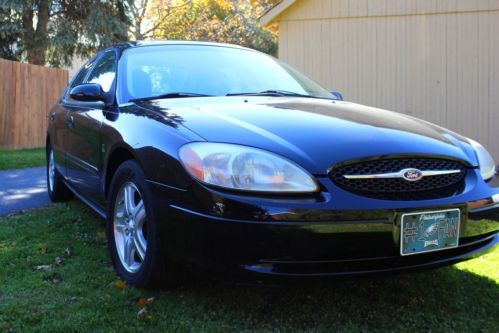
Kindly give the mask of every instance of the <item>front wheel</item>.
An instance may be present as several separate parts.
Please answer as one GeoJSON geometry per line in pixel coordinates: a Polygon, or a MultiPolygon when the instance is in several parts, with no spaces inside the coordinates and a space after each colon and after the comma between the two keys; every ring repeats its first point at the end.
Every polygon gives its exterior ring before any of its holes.
{"type": "Polygon", "coordinates": [[[54,153],[50,145],[48,145],[46,150],[47,154],[46,156],[47,162],[46,172],[47,180],[47,190],[51,201],[56,202],[66,201],[72,198],[72,192],[68,189],[64,183],[62,176],[57,169],[55,164],[54,153]]]}
{"type": "Polygon", "coordinates": [[[153,287],[166,282],[165,265],[161,253],[158,228],[153,213],[151,195],[143,173],[140,166],[134,161],[126,161],[118,169],[114,175],[111,183],[108,208],[107,231],[108,244],[114,268],[118,275],[127,283],[139,287],[153,287]]]}

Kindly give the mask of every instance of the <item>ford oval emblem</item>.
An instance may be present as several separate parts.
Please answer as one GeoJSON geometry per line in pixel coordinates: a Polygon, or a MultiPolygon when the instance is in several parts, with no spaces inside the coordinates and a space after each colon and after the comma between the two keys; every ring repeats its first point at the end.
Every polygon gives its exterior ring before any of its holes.
{"type": "Polygon", "coordinates": [[[421,179],[422,179],[423,175],[422,171],[421,171],[417,169],[406,169],[405,171],[404,169],[402,175],[405,180],[410,181],[417,181],[421,179]]]}

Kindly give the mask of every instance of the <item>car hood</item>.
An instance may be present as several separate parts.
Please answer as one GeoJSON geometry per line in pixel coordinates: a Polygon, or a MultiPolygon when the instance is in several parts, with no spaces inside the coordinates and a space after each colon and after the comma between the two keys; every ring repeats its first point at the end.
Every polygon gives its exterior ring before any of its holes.
{"type": "Polygon", "coordinates": [[[476,166],[476,157],[466,138],[450,131],[419,119],[397,113],[347,102],[324,99],[276,97],[213,97],[158,100],[141,103],[141,106],[159,112],[192,131],[207,141],[246,145],[271,151],[294,161],[315,175],[326,175],[329,168],[337,163],[351,160],[388,155],[434,155],[460,159],[476,166]]]}

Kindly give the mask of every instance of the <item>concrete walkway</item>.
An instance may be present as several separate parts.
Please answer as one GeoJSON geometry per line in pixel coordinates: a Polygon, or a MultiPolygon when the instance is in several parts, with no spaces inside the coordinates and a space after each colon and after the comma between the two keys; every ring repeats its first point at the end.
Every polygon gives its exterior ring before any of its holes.
{"type": "Polygon", "coordinates": [[[0,217],[23,210],[31,208],[50,204],[50,200],[47,193],[46,182],[46,172],[45,167],[38,167],[34,168],[18,169],[12,170],[0,171],[0,217]]]}

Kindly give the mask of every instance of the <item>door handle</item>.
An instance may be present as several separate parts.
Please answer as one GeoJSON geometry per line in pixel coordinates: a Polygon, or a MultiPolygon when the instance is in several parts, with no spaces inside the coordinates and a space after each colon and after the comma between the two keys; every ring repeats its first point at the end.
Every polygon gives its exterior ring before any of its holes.
{"type": "Polygon", "coordinates": [[[69,128],[73,128],[74,126],[74,120],[73,116],[68,116],[67,119],[67,125],[69,128]]]}

